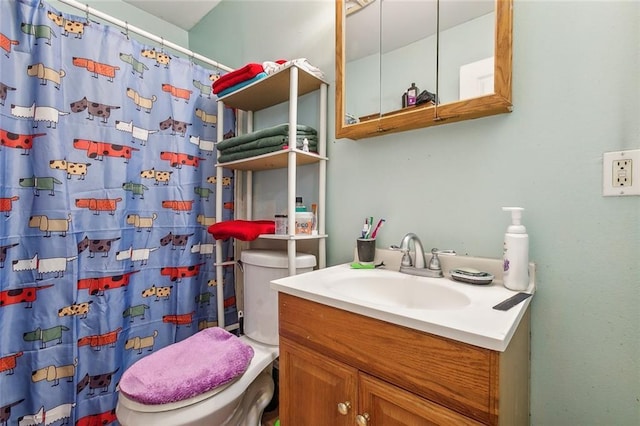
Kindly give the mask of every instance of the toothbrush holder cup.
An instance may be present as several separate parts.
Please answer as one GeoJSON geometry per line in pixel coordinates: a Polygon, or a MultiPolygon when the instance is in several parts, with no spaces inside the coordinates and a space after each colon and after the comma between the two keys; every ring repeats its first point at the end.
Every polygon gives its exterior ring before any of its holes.
{"type": "Polygon", "coordinates": [[[374,263],[376,243],[376,239],[358,238],[357,241],[357,251],[358,259],[359,263],[364,264],[370,264],[374,263]]]}

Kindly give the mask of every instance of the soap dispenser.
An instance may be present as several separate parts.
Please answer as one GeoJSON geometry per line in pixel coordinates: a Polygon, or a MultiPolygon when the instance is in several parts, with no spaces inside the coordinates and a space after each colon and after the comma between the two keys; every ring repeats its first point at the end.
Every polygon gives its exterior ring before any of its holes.
{"type": "Polygon", "coordinates": [[[528,265],[529,261],[528,256],[529,246],[528,235],[525,227],[521,223],[523,208],[519,207],[502,207],[503,211],[511,211],[512,223],[507,229],[504,237],[503,256],[504,268],[503,283],[506,288],[517,291],[523,291],[527,289],[529,285],[528,265]]]}

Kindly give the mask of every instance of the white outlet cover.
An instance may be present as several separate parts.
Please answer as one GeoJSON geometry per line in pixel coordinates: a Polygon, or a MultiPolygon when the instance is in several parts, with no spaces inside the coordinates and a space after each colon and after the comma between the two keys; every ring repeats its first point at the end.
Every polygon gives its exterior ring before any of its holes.
{"type": "Polygon", "coordinates": [[[608,152],[603,153],[603,196],[621,196],[640,195],[640,149],[631,150],[608,152]],[[614,175],[614,163],[620,160],[631,160],[631,169],[630,174],[631,182],[631,186],[614,186],[616,178],[614,175]]]}

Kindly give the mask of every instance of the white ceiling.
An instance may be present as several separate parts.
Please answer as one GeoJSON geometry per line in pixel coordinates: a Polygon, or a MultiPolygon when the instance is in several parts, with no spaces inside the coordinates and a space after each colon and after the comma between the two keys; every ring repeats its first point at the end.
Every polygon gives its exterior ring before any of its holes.
{"type": "Polygon", "coordinates": [[[197,23],[217,5],[222,0],[123,0],[123,1],[144,11],[158,17],[187,31],[194,27],[197,23]]]}

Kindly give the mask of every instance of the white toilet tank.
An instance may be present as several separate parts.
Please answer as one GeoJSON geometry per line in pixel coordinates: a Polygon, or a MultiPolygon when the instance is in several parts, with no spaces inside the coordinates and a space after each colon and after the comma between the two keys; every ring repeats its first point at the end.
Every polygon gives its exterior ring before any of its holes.
{"type": "MultiPolygon", "coordinates": [[[[278,345],[278,302],[277,291],[270,288],[270,281],[288,276],[288,259],[286,251],[265,250],[250,249],[241,252],[241,259],[244,270],[244,333],[250,338],[263,343],[273,345],[278,345]]],[[[312,271],[316,264],[316,257],[310,254],[298,253],[296,257],[296,274],[312,271]]]]}

